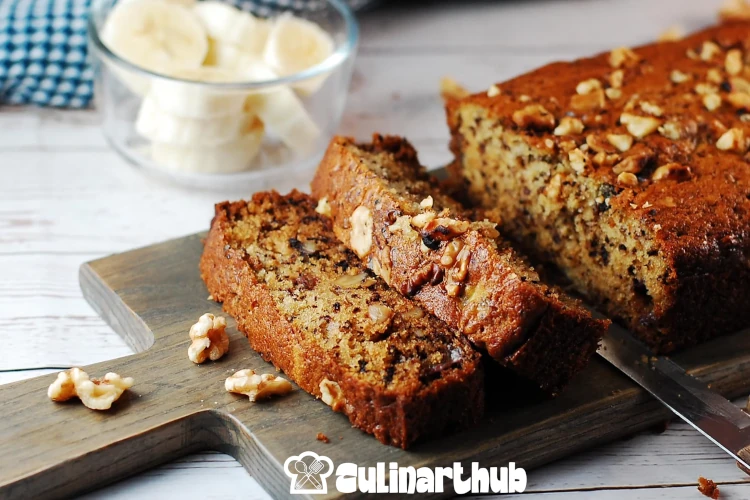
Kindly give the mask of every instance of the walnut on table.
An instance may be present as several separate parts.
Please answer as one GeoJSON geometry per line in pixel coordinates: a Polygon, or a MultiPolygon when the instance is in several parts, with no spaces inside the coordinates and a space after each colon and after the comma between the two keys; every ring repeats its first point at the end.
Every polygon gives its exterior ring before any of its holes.
{"type": "Polygon", "coordinates": [[[260,401],[271,397],[284,395],[292,391],[293,387],[291,383],[285,379],[272,374],[264,374],[260,375],[251,369],[244,369],[238,371],[226,379],[225,384],[225,389],[229,392],[247,395],[251,402],[260,401]]]}
{"type": "Polygon", "coordinates": [[[191,361],[197,364],[201,364],[208,359],[215,361],[219,359],[229,351],[229,339],[225,330],[226,326],[226,319],[222,317],[216,317],[212,314],[206,313],[199,318],[198,322],[191,327],[189,333],[192,342],[188,350],[188,356],[191,361]]]}
{"type": "Polygon", "coordinates": [[[96,410],[108,410],[114,402],[120,398],[124,391],[132,387],[134,381],[132,377],[123,378],[115,373],[107,373],[102,379],[90,378],[86,372],[79,368],[74,368],[59,373],[57,378],[50,386],[48,390],[48,397],[52,400],[58,402],[66,401],[77,396],[86,407],[96,410]]]}

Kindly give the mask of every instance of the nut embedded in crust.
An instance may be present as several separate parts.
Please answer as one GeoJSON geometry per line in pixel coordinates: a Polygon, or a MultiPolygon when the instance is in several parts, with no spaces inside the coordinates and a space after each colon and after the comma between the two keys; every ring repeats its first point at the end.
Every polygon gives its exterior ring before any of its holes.
{"type": "Polygon", "coordinates": [[[718,140],[716,144],[716,147],[721,150],[727,151],[744,152],[745,148],[745,142],[744,133],[741,129],[735,128],[731,128],[724,133],[718,140]]]}
{"type": "Polygon", "coordinates": [[[620,117],[620,121],[627,129],[630,134],[637,138],[642,138],[656,131],[661,124],[661,121],[652,117],[644,117],[627,113],[622,113],[620,117]]]}
{"type": "Polygon", "coordinates": [[[244,369],[236,372],[225,380],[225,390],[229,392],[246,395],[251,402],[259,401],[271,398],[273,396],[279,396],[287,394],[293,390],[292,384],[284,378],[271,374],[264,374],[260,375],[251,369],[244,369]]]}
{"type": "Polygon", "coordinates": [[[572,117],[564,117],[560,120],[560,124],[554,129],[554,135],[560,136],[565,135],[570,135],[581,134],[584,129],[584,124],[580,119],[572,117]]]}
{"type": "Polygon", "coordinates": [[[229,351],[229,338],[225,330],[226,326],[226,319],[220,316],[216,318],[213,314],[207,313],[200,317],[198,321],[190,328],[189,335],[192,342],[188,349],[188,357],[193,363],[200,364],[209,359],[216,361],[229,351]]]}
{"type": "Polygon", "coordinates": [[[609,55],[609,62],[612,68],[620,68],[624,66],[630,66],[636,63],[640,60],[640,57],[628,47],[620,47],[612,50],[609,55]]]}
{"type": "Polygon", "coordinates": [[[373,220],[369,209],[366,206],[362,205],[355,209],[351,217],[351,230],[350,237],[351,247],[360,258],[365,257],[369,252],[372,245],[373,232],[373,220]]]}
{"type": "Polygon", "coordinates": [[[108,373],[101,379],[91,379],[87,373],[79,368],[73,368],[67,371],[60,372],[57,378],[48,389],[48,396],[52,401],[61,402],[77,396],[85,406],[94,410],[108,410],[114,402],[120,398],[124,391],[132,387],[134,380],[130,377],[123,378],[115,373],[108,373]]]}
{"type": "Polygon", "coordinates": [[[512,118],[513,122],[521,128],[539,130],[553,130],[555,127],[555,117],[545,108],[539,104],[531,104],[520,110],[513,113],[512,118]]]}
{"type": "Polygon", "coordinates": [[[322,401],[331,407],[335,411],[342,411],[345,405],[345,399],[342,391],[338,383],[330,380],[326,378],[321,381],[319,385],[322,401]]]}

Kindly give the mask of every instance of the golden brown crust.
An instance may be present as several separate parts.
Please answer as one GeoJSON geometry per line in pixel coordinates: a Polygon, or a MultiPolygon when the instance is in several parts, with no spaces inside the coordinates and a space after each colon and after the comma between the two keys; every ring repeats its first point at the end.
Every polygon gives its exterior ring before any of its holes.
{"type": "Polygon", "coordinates": [[[383,443],[405,448],[418,439],[474,424],[483,413],[483,376],[479,357],[464,339],[427,314],[412,315],[415,306],[391,290],[380,280],[368,276],[356,257],[335,239],[328,219],[315,212],[312,198],[297,191],[285,196],[272,192],[256,194],[250,202],[218,203],[200,264],[201,274],[211,295],[232,315],[254,349],[311,394],[321,397],[321,382],[326,379],[339,385],[344,400],[328,404],[347,415],[354,426],[372,434],[383,443]],[[368,315],[368,304],[376,311],[386,311],[385,320],[368,315]]]}
{"type": "MultiPolygon", "coordinates": [[[[545,222],[535,215],[525,216],[525,203],[535,203],[536,191],[518,191],[518,184],[526,183],[529,164],[519,157],[515,165],[500,159],[495,145],[481,145],[473,151],[477,128],[493,122],[495,140],[502,136],[529,146],[536,160],[572,169],[567,185],[589,184],[591,191],[605,193],[601,200],[583,200],[605,207],[596,218],[618,217],[640,227],[663,271],[643,299],[654,302],[648,308],[625,306],[625,300],[608,294],[603,286],[594,290],[589,282],[582,290],[637,331],[656,349],[668,351],[746,326],[750,321],[750,175],[747,152],[750,141],[750,69],[745,62],[750,54],[750,23],[737,22],[711,28],[676,42],[664,42],[633,49],[618,49],[597,56],[568,63],[554,63],[496,86],[491,97],[486,92],[446,103],[448,122],[452,132],[451,147],[457,157],[450,170],[465,182],[475,202],[485,206],[495,205],[498,197],[516,210],[503,209],[504,229],[564,267],[572,264],[560,259],[558,249],[527,237],[545,222]],[[509,191],[498,185],[495,173],[500,170],[519,181],[509,191]],[[609,142],[608,133],[627,140],[609,142]],[[615,147],[632,141],[632,146],[623,151],[615,147]]],[[[578,227],[592,223],[572,214],[578,227]]],[[[598,251],[582,247],[580,252],[598,251]]]]}
{"type": "Polygon", "coordinates": [[[572,301],[564,304],[556,292],[540,283],[537,274],[522,262],[510,247],[499,241],[493,222],[470,222],[470,214],[457,202],[441,192],[436,181],[427,175],[411,145],[402,138],[376,135],[371,144],[355,144],[353,140],[339,137],[332,141],[312,183],[313,196],[325,198],[334,221],[334,230],[339,239],[359,253],[369,266],[395,289],[414,299],[453,328],[467,335],[474,345],[486,351],[496,360],[551,392],[557,391],[576,373],[586,365],[606,327],[606,322],[594,321],[588,313],[572,301]],[[358,245],[360,214],[367,212],[370,222],[371,245],[358,245]]]}

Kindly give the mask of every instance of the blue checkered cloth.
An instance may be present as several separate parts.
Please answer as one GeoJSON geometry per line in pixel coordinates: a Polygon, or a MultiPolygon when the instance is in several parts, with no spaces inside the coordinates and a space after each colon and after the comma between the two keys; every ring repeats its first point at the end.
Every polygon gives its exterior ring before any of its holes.
{"type": "MultiPolygon", "coordinates": [[[[93,98],[93,71],[87,60],[87,16],[90,0],[0,0],[0,104],[34,104],[42,106],[80,108],[89,106],[93,98]]],[[[263,15],[272,12],[277,7],[304,5],[308,0],[249,0],[252,5],[249,9],[263,15]]],[[[349,0],[353,9],[369,4],[370,0],[349,0]]],[[[309,7],[320,0],[314,0],[305,5],[309,7]]],[[[238,0],[232,3],[241,4],[249,1],[238,0]]]]}

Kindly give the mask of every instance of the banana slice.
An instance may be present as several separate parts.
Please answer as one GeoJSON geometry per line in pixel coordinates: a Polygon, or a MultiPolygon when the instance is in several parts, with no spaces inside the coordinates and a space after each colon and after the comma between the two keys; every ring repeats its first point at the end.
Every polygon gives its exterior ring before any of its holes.
{"type": "MultiPolygon", "coordinates": [[[[322,62],[332,54],[334,49],[334,42],[331,36],[318,25],[308,20],[296,17],[287,12],[279,16],[275,21],[268,37],[263,54],[264,61],[275,71],[282,76],[287,76],[310,68],[322,62]]],[[[294,85],[295,89],[305,94],[314,93],[321,87],[327,77],[323,75],[294,85]]]]}
{"type": "MultiPolygon", "coordinates": [[[[177,68],[198,68],[205,58],[208,49],[207,34],[201,23],[191,10],[177,3],[161,0],[133,0],[117,4],[109,15],[102,30],[102,42],[118,56],[133,64],[148,70],[164,74],[170,74],[177,68]]],[[[149,78],[127,69],[117,68],[115,72],[130,89],[142,96],[149,87],[149,78]]]]}
{"type": "MultiPolygon", "coordinates": [[[[320,139],[321,133],[317,125],[310,117],[300,99],[289,87],[279,86],[271,89],[250,94],[245,101],[245,109],[247,113],[257,114],[264,123],[283,143],[296,152],[303,154],[313,151],[320,139]]],[[[269,68],[261,63],[257,63],[246,69],[243,73],[249,81],[263,81],[275,79],[277,75],[269,68]]]]}
{"type": "Polygon", "coordinates": [[[208,53],[204,62],[206,66],[218,67],[230,70],[240,70],[244,67],[248,67],[256,61],[260,61],[260,57],[252,54],[241,49],[236,46],[209,37],[209,48],[208,53]]]}
{"type": "Polygon", "coordinates": [[[259,153],[263,138],[264,132],[263,124],[258,120],[253,120],[246,128],[240,138],[228,143],[212,146],[198,146],[188,147],[154,142],[151,146],[152,160],[158,165],[164,168],[186,172],[199,173],[233,173],[251,168],[253,159],[259,153]]]}
{"type": "Polygon", "coordinates": [[[229,115],[235,115],[243,110],[246,92],[214,88],[201,83],[237,82],[244,79],[237,72],[221,68],[211,67],[200,67],[192,69],[184,69],[172,72],[174,77],[191,81],[185,82],[162,78],[155,78],[151,85],[150,95],[161,110],[174,115],[187,118],[203,119],[229,115]]]}
{"type": "Polygon", "coordinates": [[[156,143],[187,146],[213,146],[238,140],[255,120],[255,116],[249,113],[241,111],[237,113],[208,119],[185,118],[162,111],[151,96],[147,96],[143,101],[136,120],[135,127],[139,135],[156,143]]]}
{"type": "Polygon", "coordinates": [[[196,14],[205,28],[209,36],[216,40],[233,46],[249,54],[261,55],[265,46],[271,27],[269,21],[256,17],[249,13],[239,10],[224,2],[207,0],[199,2],[194,6],[193,10],[196,14]]]}

